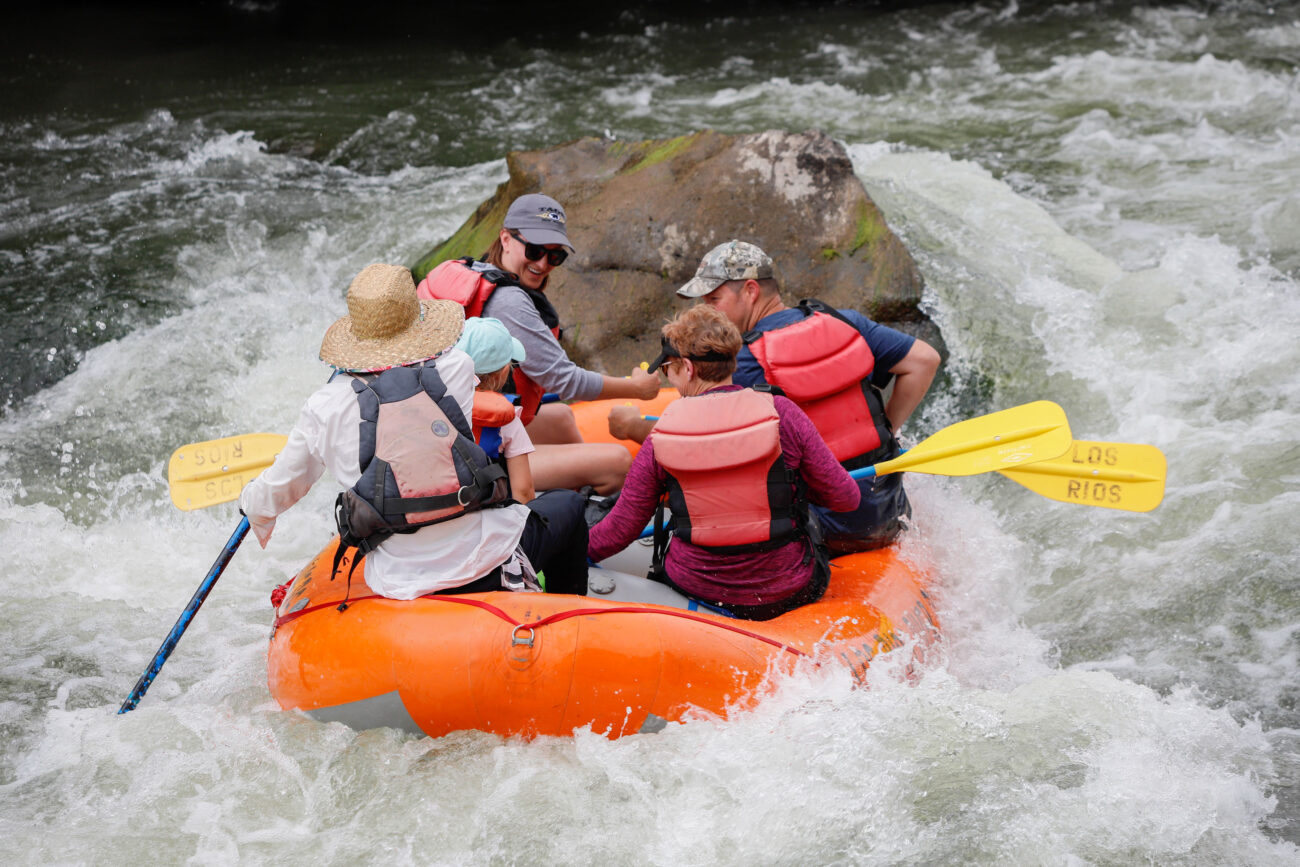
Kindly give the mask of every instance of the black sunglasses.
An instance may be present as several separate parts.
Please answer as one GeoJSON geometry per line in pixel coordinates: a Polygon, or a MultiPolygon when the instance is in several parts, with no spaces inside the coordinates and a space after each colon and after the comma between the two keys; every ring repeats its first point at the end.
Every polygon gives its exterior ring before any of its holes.
{"type": "Polygon", "coordinates": [[[539,261],[545,256],[549,264],[554,267],[560,266],[567,259],[568,251],[562,248],[558,249],[548,249],[542,246],[528,242],[515,231],[510,231],[510,235],[517,241],[524,245],[524,256],[529,261],[539,261]]]}

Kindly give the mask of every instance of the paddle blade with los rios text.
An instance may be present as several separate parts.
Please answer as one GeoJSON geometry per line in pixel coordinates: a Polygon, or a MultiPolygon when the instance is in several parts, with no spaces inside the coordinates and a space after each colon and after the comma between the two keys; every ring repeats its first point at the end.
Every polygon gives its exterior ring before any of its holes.
{"type": "Polygon", "coordinates": [[[258,433],[241,435],[185,445],[173,452],[168,464],[169,489],[172,501],[177,508],[187,511],[204,508],[236,499],[245,485],[271,464],[287,442],[287,437],[279,434],[258,433]]]}
{"type": "Polygon", "coordinates": [[[1063,502],[1145,513],[1155,508],[1163,499],[1167,467],[1165,455],[1155,446],[1139,444],[1084,441],[1074,441],[1068,451],[1060,457],[1000,471],[1005,476],[1040,495],[1063,502]]]}

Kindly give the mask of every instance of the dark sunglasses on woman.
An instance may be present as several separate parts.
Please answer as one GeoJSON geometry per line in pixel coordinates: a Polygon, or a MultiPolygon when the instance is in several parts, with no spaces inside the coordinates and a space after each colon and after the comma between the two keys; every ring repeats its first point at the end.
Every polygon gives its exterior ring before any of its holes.
{"type": "Polygon", "coordinates": [[[567,259],[568,251],[562,248],[558,249],[550,249],[528,242],[515,231],[511,231],[510,235],[517,241],[524,245],[524,256],[529,261],[539,261],[545,256],[549,264],[553,267],[558,267],[567,259]]]}

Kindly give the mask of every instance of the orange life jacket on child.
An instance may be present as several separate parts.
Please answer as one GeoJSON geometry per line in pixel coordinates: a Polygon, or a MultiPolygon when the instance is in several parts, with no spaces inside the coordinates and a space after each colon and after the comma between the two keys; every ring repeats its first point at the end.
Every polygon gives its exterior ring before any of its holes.
{"type": "Polygon", "coordinates": [[[472,431],[474,439],[490,458],[494,459],[500,456],[501,437],[499,432],[501,427],[516,419],[514,407],[505,396],[497,392],[476,390],[474,394],[472,417],[472,431]]]}

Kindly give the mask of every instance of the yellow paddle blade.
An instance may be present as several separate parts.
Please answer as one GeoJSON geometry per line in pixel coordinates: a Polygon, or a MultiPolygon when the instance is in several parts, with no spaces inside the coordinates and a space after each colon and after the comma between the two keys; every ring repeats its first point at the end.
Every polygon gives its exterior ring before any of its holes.
{"type": "Polygon", "coordinates": [[[168,464],[168,476],[171,499],[177,508],[188,511],[204,508],[236,499],[245,485],[271,464],[287,442],[287,437],[279,434],[260,433],[243,435],[185,445],[173,452],[168,464]]]}
{"type": "Polygon", "coordinates": [[[1068,452],[1061,457],[1001,471],[1004,475],[1036,493],[1058,501],[1131,511],[1144,512],[1154,509],[1163,499],[1166,474],[1166,458],[1158,448],[1150,445],[1085,441],[1074,441],[1068,452]]]}
{"type": "Polygon", "coordinates": [[[876,475],[905,471],[954,476],[972,475],[1057,457],[1065,453],[1072,440],[1066,416],[1061,407],[1051,401],[1037,401],[953,424],[939,431],[897,458],[877,464],[876,475]]]}

